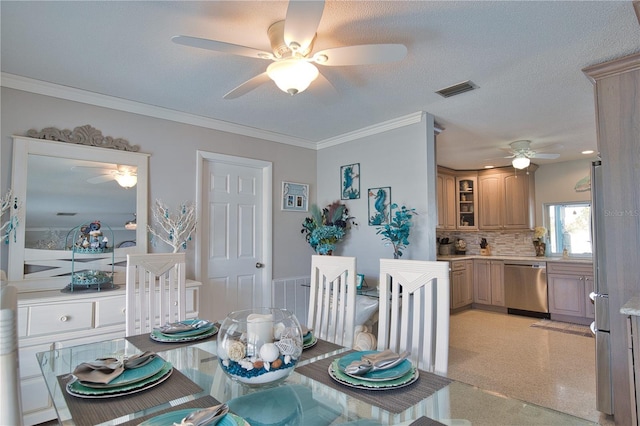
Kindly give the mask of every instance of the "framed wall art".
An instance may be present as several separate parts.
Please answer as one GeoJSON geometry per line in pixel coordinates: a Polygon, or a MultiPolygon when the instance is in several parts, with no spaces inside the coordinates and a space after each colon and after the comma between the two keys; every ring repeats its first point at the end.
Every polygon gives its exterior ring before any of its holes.
{"type": "Polygon", "coordinates": [[[360,199],[360,163],[355,163],[353,164],[345,165],[340,167],[341,195],[341,200],[360,199]]]}
{"type": "Polygon", "coordinates": [[[283,181],[282,184],[282,203],[281,210],[286,211],[308,211],[308,207],[309,185],[307,184],[298,183],[283,181]]]}
{"type": "Polygon", "coordinates": [[[391,187],[380,187],[376,188],[372,188],[368,189],[368,225],[373,226],[383,225],[390,222],[391,187]]]}

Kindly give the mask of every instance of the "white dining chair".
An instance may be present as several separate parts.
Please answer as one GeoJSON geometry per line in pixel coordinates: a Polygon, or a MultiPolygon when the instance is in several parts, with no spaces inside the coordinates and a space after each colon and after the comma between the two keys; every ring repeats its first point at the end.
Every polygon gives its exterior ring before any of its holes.
{"type": "Polygon", "coordinates": [[[380,305],[378,329],[378,350],[391,349],[397,352],[406,350],[411,353],[410,359],[421,369],[446,376],[448,365],[449,328],[449,262],[409,260],[380,259],[380,305]]]}
{"type": "Polygon", "coordinates": [[[4,280],[0,280],[1,289],[0,310],[0,425],[23,425],[19,367],[17,318],[17,291],[16,287],[9,285],[4,280]]]}
{"type": "Polygon", "coordinates": [[[356,307],[356,257],[351,257],[324,255],[313,255],[312,260],[308,318],[307,327],[312,328],[317,337],[349,348],[353,347],[356,307]]]}
{"type": "Polygon", "coordinates": [[[186,269],[184,253],[128,254],[126,269],[126,336],[146,333],[152,331],[154,327],[170,322],[186,320],[186,269]]]}

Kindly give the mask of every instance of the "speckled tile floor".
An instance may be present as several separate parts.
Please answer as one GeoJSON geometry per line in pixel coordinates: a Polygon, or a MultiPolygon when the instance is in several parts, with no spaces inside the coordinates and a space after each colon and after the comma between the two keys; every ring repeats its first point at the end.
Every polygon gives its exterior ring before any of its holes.
{"type": "Polygon", "coordinates": [[[595,338],[531,327],[539,319],[473,309],[454,314],[450,318],[450,330],[449,377],[490,391],[573,415],[603,425],[614,425],[613,418],[595,410],[595,338]]]}

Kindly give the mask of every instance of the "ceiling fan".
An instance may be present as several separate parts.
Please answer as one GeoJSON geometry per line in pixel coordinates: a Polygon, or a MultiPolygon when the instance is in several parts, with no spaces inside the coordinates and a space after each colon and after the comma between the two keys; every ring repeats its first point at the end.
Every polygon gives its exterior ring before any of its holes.
{"type": "Polygon", "coordinates": [[[88,169],[97,170],[100,174],[96,176],[88,178],[86,181],[93,184],[97,184],[107,182],[114,180],[123,188],[131,188],[137,184],[137,177],[136,168],[134,167],[123,165],[114,165],[114,168],[95,167],[87,166],[74,166],[73,169],[88,169]]]}
{"type": "Polygon", "coordinates": [[[529,166],[531,158],[546,159],[557,159],[561,154],[553,153],[543,153],[541,150],[562,148],[561,144],[556,144],[540,147],[535,150],[531,149],[531,141],[527,140],[520,140],[509,143],[510,148],[500,148],[512,154],[503,158],[512,158],[512,164],[515,169],[523,169],[529,166]]]}
{"type": "Polygon", "coordinates": [[[399,44],[372,44],[348,46],[326,49],[313,53],[313,47],[316,37],[316,32],[324,10],[324,1],[289,1],[285,20],[273,23],[266,31],[271,44],[272,53],[253,48],[220,41],[181,35],[172,37],[173,43],[241,56],[273,61],[264,72],[244,82],[224,95],[223,99],[236,99],[272,79],[283,92],[294,95],[304,91],[314,80],[326,90],[335,91],[332,85],[319,71],[315,65],[330,66],[346,66],[384,63],[398,61],[404,58],[407,52],[406,46],[399,44]]]}

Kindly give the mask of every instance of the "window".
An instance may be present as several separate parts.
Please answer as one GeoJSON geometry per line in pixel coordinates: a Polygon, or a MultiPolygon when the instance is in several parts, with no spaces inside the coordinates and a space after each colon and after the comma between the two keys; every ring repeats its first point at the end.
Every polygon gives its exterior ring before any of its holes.
{"type": "Polygon", "coordinates": [[[569,256],[591,256],[592,252],[591,221],[591,207],[589,202],[574,202],[570,203],[545,204],[545,222],[548,226],[550,239],[550,255],[561,255],[566,247],[569,256]]]}

